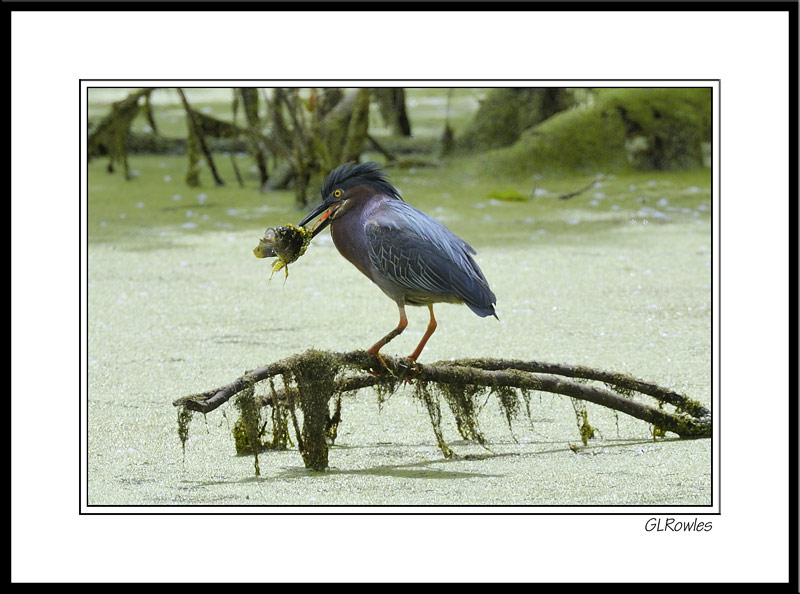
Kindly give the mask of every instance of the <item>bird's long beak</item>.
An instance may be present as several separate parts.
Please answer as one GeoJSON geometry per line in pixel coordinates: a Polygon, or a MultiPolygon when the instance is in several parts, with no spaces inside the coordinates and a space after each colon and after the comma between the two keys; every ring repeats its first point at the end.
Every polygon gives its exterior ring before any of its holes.
{"type": "Polygon", "coordinates": [[[323,215],[312,228],[312,238],[321,232],[324,228],[330,224],[331,220],[331,216],[338,208],[341,204],[337,203],[331,205],[325,202],[322,202],[316,207],[300,222],[298,226],[304,226],[319,215],[325,211],[323,215]]]}

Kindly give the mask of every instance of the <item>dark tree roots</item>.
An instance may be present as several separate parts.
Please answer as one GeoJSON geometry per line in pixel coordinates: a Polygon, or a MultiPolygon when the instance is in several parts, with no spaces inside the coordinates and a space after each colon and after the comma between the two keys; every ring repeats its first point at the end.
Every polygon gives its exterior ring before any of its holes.
{"type": "Polygon", "coordinates": [[[528,402],[532,392],[549,392],[572,397],[583,444],[593,435],[584,404],[587,400],[652,424],[654,438],[671,432],[682,438],[706,438],[711,436],[711,412],[697,402],[665,388],[625,375],[584,367],[525,361],[478,358],[413,365],[406,359],[384,356],[385,366],[375,357],[363,351],[339,353],[311,350],[248,372],[226,386],[181,398],[172,403],[179,408],[179,436],[185,447],[192,411],[209,413],[232,398],[240,413],[233,430],[237,451],[254,455],[255,473],[259,474],[258,453],[268,449],[287,449],[291,444],[290,423],[294,429],[294,437],[306,467],[315,471],[328,468],[328,448],[334,442],[341,417],[341,395],[372,386],[382,399],[403,384],[412,384],[416,396],[426,405],[439,447],[446,458],[455,455],[445,441],[441,431],[442,399],[453,413],[461,436],[485,444],[477,422],[478,396],[487,393],[496,396],[510,423],[523,409],[529,413],[528,402]],[[656,399],[655,407],[633,399],[637,394],[656,399]],[[255,386],[263,382],[267,385],[266,393],[256,394],[255,386]]]}

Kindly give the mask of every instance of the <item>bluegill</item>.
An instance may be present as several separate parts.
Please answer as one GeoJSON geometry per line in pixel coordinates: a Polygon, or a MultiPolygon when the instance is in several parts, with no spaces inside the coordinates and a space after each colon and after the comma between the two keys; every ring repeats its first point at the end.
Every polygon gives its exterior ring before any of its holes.
{"type": "Polygon", "coordinates": [[[290,224],[285,226],[269,228],[265,231],[264,237],[260,240],[258,246],[252,251],[257,258],[277,257],[272,268],[272,274],[284,268],[288,278],[288,265],[304,254],[312,238],[312,230],[290,224]]]}

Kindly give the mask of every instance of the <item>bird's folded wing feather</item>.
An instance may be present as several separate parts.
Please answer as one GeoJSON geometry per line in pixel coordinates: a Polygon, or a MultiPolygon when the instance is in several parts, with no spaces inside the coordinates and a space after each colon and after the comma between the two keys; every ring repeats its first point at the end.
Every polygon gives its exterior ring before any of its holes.
{"type": "Polygon", "coordinates": [[[466,301],[473,301],[490,290],[484,276],[470,255],[475,253],[474,249],[439,222],[404,202],[390,201],[382,204],[373,214],[365,226],[370,263],[383,274],[390,277],[393,281],[409,290],[442,295],[454,295],[466,301]]]}

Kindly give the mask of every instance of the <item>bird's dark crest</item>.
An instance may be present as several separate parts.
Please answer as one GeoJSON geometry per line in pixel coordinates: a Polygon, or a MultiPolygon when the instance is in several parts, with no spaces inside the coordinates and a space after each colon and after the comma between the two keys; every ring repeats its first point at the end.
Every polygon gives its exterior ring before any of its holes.
{"type": "Polygon", "coordinates": [[[388,175],[383,171],[378,163],[370,162],[359,164],[348,162],[336,168],[327,175],[322,186],[321,192],[323,201],[337,188],[344,189],[363,184],[370,186],[382,194],[402,200],[399,192],[389,181],[388,175]]]}

